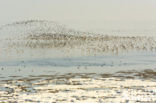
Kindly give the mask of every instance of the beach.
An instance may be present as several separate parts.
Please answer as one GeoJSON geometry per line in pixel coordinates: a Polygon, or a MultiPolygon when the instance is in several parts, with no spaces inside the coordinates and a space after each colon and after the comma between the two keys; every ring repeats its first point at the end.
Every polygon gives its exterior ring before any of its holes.
{"type": "Polygon", "coordinates": [[[145,103],[149,102],[152,103],[156,102],[156,63],[155,65],[156,59],[156,41],[155,37],[137,36],[111,36],[76,31],[72,29],[65,28],[61,25],[46,21],[24,21],[22,22],[18,22],[1,27],[0,34],[7,34],[1,39],[0,50],[1,50],[0,57],[0,103],[8,102],[21,103],[89,103],[145,103]]]}

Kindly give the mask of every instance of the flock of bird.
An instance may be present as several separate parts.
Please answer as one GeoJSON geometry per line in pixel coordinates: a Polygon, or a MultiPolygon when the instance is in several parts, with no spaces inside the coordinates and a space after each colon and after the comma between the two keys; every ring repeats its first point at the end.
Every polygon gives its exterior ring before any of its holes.
{"type": "Polygon", "coordinates": [[[0,35],[4,35],[6,33],[8,33],[6,35],[9,35],[7,39],[5,37],[5,39],[10,47],[24,47],[34,49],[38,48],[45,49],[67,49],[72,50],[74,49],[82,51],[80,52],[95,53],[107,53],[109,52],[117,54],[120,52],[127,51],[136,51],[140,50],[151,51],[155,51],[156,49],[156,42],[155,38],[151,37],[139,36],[121,36],[103,35],[85,32],[77,31],[73,29],[70,29],[63,25],[61,25],[55,22],[43,21],[35,20],[32,20],[28,21],[18,22],[11,24],[5,25],[0,28],[0,35]],[[5,31],[9,31],[10,32],[3,32],[5,31]]]}

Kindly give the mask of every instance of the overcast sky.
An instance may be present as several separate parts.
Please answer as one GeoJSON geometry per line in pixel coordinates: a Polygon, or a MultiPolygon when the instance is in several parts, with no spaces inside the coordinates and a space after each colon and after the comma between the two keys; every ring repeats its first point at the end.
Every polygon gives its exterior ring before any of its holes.
{"type": "Polygon", "coordinates": [[[87,27],[97,26],[97,28],[101,26],[106,23],[120,23],[124,22],[125,23],[129,22],[134,23],[138,22],[147,23],[155,23],[156,21],[156,0],[0,0],[0,24],[4,24],[16,21],[24,20],[37,19],[55,21],[65,24],[73,25],[75,26],[82,27],[86,26],[87,27]]]}

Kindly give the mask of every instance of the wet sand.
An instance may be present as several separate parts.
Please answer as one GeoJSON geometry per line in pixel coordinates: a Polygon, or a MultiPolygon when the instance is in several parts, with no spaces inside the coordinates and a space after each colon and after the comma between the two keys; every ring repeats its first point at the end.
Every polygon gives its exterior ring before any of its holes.
{"type": "Polygon", "coordinates": [[[8,80],[1,80],[0,89],[0,101],[3,102],[16,102],[20,103],[24,102],[33,103],[40,103],[38,102],[45,103],[61,103],[70,103],[68,102],[75,103],[84,103],[88,102],[95,103],[133,103],[152,102],[156,102],[156,84],[155,80],[156,76],[156,71],[150,70],[146,70],[141,72],[133,71],[126,71],[128,72],[121,71],[114,74],[107,74],[85,73],[70,73],[61,75],[57,74],[53,75],[41,75],[37,76],[21,77],[15,76],[8,80]]]}

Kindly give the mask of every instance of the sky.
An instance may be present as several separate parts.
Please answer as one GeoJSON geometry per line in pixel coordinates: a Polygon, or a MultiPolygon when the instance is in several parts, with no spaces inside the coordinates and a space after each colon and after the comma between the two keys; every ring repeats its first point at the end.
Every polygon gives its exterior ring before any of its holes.
{"type": "Polygon", "coordinates": [[[71,26],[79,28],[97,29],[99,30],[105,28],[110,28],[109,24],[110,25],[115,25],[119,26],[127,24],[133,26],[134,24],[138,27],[141,25],[155,25],[156,23],[156,0],[0,0],[0,23],[1,25],[17,21],[37,19],[38,20],[45,20],[54,21],[71,26]]]}

